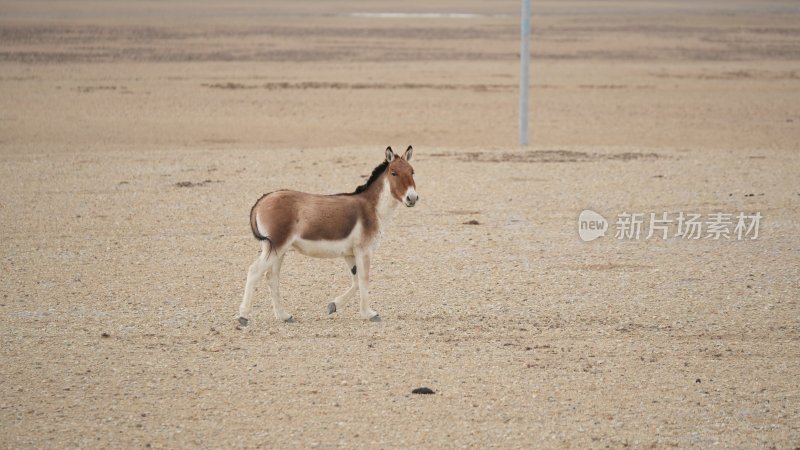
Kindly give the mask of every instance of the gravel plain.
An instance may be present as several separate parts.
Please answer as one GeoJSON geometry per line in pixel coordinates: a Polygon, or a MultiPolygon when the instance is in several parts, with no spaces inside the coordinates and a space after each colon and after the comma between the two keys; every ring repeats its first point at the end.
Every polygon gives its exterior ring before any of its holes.
{"type": "Polygon", "coordinates": [[[0,437],[1,448],[553,448],[648,447],[794,448],[800,446],[800,111],[800,20],[793,2],[534,2],[531,145],[517,146],[518,2],[168,2],[8,2],[0,7],[0,437]],[[344,263],[288,254],[281,279],[285,302],[297,324],[275,322],[264,282],[258,289],[249,328],[236,327],[246,268],[260,249],[248,230],[248,210],[261,194],[281,187],[325,194],[353,190],[381,162],[386,144],[400,150],[413,143],[420,203],[397,214],[373,260],[371,295],[383,323],[362,321],[354,301],[329,317],[325,305],[350,285],[344,263]],[[614,236],[620,214],[741,214],[761,214],[757,237],[683,238],[671,222],[668,235],[634,239],[614,236]],[[607,236],[585,243],[578,237],[578,214],[589,208],[609,221],[607,236]],[[374,15],[395,12],[428,13],[422,16],[374,15]],[[411,394],[423,386],[433,395],[411,394]]]}

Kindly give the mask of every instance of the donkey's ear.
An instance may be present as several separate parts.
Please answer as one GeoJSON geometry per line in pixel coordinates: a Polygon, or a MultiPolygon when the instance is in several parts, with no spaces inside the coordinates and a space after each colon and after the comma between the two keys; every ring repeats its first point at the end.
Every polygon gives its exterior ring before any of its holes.
{"type": "Polygon", "coordinates": [[[386,160],[387,162],[391,162],[394,158],[395,156],[393,151],[390,146],[386,148],[386,160]]]}
{"type": "Polygon", "coordinates": [[[409,145],[403,156],[403,160],[404,159],[407,161],[411,161],[413,153],[413,147],[410,145],[409,145]]]}

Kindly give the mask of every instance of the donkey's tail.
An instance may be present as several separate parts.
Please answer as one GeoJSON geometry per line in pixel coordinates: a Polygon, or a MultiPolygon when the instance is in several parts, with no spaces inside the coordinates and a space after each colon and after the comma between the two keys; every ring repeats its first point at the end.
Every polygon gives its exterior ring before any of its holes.
{"type": "Polygon", "coordinates": [[[263,198],[270,194],[265,194],[256,201],[251,209],[250,216],[250,220],[251,230],[255,238],[261,241],[270,240],[267,236],[261,234],[260,230],[258,228],[257,213],[256,208],[263,198]]]}
{"type": "Polygon", "coordinates": [[[257,240],[261,241],[262,245],[262,250],[268,253],[266,254],[267,259],[274,250],[274,245],[270,237],[263,235],[259,229],[257,217],[257,212],[256,208],[263,198],[271,193],[267,193],[257,200],[251,209],[250,216],[250,220],[251,230],[254,236],[257,240]],[[267,243],[269,247],[267,250],[267,243]]]}

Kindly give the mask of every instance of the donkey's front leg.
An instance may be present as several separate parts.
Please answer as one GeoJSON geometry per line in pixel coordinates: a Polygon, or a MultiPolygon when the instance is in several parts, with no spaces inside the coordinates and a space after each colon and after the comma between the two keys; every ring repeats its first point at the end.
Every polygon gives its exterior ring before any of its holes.
{"type": "Polygon", "coordinates": [[[272,266],[271,281],[270,289],[275,317],[279,320],[287,322],[295,322],[292,316],[284,310],[280,294],[280,288],[279,284],[280,272],[283,261],[284,255],[282,255],[276,259],[272,266]]]}
{"type": "Polygon", "coordinates": [[[357,271],[356,275],[359,283],[360,297],[360,313],[364,318],[374,322],[377,322],[381,320],[379,314],[369,307],[368,292],[369,272],[370,256],[369,252],[364,252],[356,255],[356,265],[357,271]]]}
{"type": "Polygon", "coordinates": [[[358,287],[357,269],[354,256],[345,256],[344,259],[348,270],[352,275],[352,285],[346,292],[337,297],[327,306],[328,314],[331,314],[337,311],[348,299],[354,295],[358,287]]]}

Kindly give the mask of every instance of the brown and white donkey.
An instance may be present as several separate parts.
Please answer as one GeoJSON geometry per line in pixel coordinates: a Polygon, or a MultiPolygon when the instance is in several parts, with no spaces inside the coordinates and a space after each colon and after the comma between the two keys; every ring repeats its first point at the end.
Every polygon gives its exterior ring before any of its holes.
{"type": "Polygon", "coordinates": [[[255,283],[271,269],[271,296],[275,315],[278,320],[293,322],[292,316],[284,310],[279,292],[279,276],[284,255],[291,247],[308,256],[323,258],[343,257],[352,276],[352,287],[328,304],[328,313],[332,314],[359,290],[361,316],[372,321],[380,321],[380,315],[369,307],[368,288],[370,259],[378,245],[382,231],[391,220],[401,204],[412,208],[420,198],[415,190],[414,171],[410,163],[414,149],[410,145],[402,157],[396,157],[390,146],[386,148],[386,159],[375,168],[368,181],[353,192],[333,195],[319,195],[287,190],[280,190],[263,195],[251,209],[250,222],[253,235],[262,242],[262,252],[249,269],[243,299],[239,311],[239,324],[247,326],[251,310],[255,283]]]}

